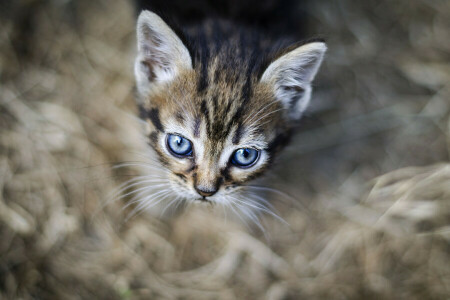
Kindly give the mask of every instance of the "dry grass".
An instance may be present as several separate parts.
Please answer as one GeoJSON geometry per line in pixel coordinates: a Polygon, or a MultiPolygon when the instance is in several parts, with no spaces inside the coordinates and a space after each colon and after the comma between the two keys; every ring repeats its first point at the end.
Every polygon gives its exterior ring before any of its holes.
{"type": "Polygon", "coordinates": [[[0,299],[358,299],[447,299],[450,295],[450,91],[449,36],[450,4],[445,1],[316,1],[308,8],[314,28],[327,37],[330,45],[329,57],[319,79],[314,105],[299,134],[269,178],[273,185],[298,199],[297,205],[274,195],[273,202],[290,226],[286,226],[270,217],[264,219],[269,239],[238,224],[217,217],[208,207],[195,207],[170,221],[139,215],[125,223],[124,202],[110,201],[116,188],[131,175],[111,168],[114,163],[126,160],[141,146],[133,118],[133,81],[131,71],[134,47],[134,13],[131,5],[123,1],[30,1],[0,3],[0,114],[0,299]]]}

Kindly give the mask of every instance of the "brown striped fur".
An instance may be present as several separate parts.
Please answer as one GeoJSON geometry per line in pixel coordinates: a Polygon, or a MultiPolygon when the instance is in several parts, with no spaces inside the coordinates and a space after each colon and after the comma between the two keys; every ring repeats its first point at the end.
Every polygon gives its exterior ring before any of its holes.
{"type": "Polygon", "coordinates": [[[219,203],[224,203],[240,193],[247,182],[261,175],[270,165],[277,153],[289,140],[293,121],[299,118],[309,101],[312,79],[317,71],[326,45],[317,41],[299,46],[281,47],[282,43],[272,44],[254,29],[238,28],[224,21],[208,21],[196,27],[187,28],[188,35],[181,33],[176,34],[161,18],[145,10],[138,20],[138,55],[135,68],[141,117],[148,123],[146,134],[149,138],[149,143],[168,172],[167,178],[175,195],[188,201],[198,199],[219,203]],[[193,154],[189,157],[175,157],[167,148],[166,142],[167,134],[176,134],[188,139],[193,145],[193,154]],[[254,166],[247,168],[239,168],[230,163],[231,156],[238,148],[252,148],[260,150],[260,158],[254,166]],[[198,189],[218,191],[213,195],[206,198],[198,193],[198,189]]]}

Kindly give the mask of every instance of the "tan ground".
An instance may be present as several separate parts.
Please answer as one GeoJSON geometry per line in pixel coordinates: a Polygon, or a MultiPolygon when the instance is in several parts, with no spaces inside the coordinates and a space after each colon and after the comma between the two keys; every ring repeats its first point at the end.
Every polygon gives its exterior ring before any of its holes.
{"type": "Polygon", "coordinates": [[[270,217],[264,218],[268,236],[215,216],[209,208],[195,207],[179,217],[166,221],[141,215],[124,222],[127,212],[122,209],[127,200],[111,201],[115,191],[134,171],[111,169],[116,163],[130,159],[137,147],[137,129],[133,123],[133,81],[131,69],[134,50],[134,11],[130,3],[118,0],[44,1],[0,1],[0,299],[450,299],[450,2],[433,0],[369,1],[316,1],[308,8],[314,29],[329,41],[329,55],[318,79],[312,108],[295,140],[269,177],[274,187],[291,195],[296,201],[274,194],[272,200],[289,227],[270,217]]]}

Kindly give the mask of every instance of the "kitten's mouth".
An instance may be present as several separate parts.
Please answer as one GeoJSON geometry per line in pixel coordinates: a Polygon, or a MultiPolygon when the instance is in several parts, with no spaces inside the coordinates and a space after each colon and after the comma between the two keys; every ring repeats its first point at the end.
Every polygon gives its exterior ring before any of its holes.
{"type": "Polygon", "coordinates": [[[210,200],[204,197],[199,197],[194,200],[196,201],[203,202],[207,203],[205,202],[210,202],[210,200]]]}

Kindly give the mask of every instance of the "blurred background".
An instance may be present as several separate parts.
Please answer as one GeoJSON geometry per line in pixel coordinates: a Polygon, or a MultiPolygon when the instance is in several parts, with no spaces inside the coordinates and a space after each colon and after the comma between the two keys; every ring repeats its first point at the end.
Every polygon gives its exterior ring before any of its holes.
{"type": "Polygon", "coordinates": [[[311,1],[302,6],[307,37],[320,35],[327,40],[329,51],[316,83],[312,104],[294,140],[267,179],[271,186],[287,194],[273,193],[268,195],[287,226],[270,216],[262,217],[267,234],[217,217],[210,208],[196,205],[182,215],[165,220],[142,214],[126,221],[125,198],[114,201],[118,189],[134,172],[114,169],[113,165],[129,159],[141,143],[135,120],[132,62],[135,51],[135,31],[136,9],[133,2],[120,0],[30,0],[12,1],[0,0],[0,299],[450,299],[450,2],[445,0],[355,1],[311,1]]]}

